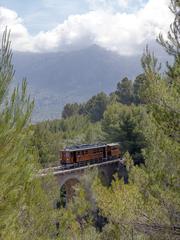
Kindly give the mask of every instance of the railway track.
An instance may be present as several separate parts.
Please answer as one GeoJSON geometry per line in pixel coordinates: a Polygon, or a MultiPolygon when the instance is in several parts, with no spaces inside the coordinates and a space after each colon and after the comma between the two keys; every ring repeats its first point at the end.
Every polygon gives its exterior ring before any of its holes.
{"type": "Polygon", "coordinates": [[[124,164],[124,159],[120,158],[116,159],[105,159],[93,160],[86,162],[81,162],[73,164],[67,165],[61,165],[53,167],[47,168],[40,170],[39,174],[40,176],[44,176],[50,173],[53,173],[53,175],[64,174],[76,171],[84,170],[90,168],[96,167],[101,165],[105,165],[114,163],[119,162],[122,164],[124,164]]]}

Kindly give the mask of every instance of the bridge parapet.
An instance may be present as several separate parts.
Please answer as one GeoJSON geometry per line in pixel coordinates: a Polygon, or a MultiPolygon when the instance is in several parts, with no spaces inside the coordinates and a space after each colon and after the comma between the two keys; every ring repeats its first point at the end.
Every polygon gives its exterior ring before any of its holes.
{"type": "Polygon", "coordinates": [[[40,171],[40,176],[46,176],[49,172],[53,172],[53,175],[58,175],[69,174],[73,172],[84,171],[86,169],[88,169],[102,166],[109,165],[116,163],[119,163],[124,164],[124,159],[118,158],[118,159],[95,160],[90,161],[92,162],[84,163],[79,163],[71,165],[70,167],[66,166],[61,166],[47,168],[40,171]]]}

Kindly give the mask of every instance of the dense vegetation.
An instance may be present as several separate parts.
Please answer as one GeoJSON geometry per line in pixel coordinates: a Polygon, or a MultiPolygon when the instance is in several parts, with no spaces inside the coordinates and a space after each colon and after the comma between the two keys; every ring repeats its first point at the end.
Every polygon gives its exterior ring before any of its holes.
{"type": "Polygon", "coordinates": [[[58,153],[59,149],[67,145],[100,142],[120,142],[122,153],[129,152],[132,156],[135,162],[139,164],[144,161],[141,151],[145,146],[145,138],[140,130],[140,123],[144,111],[143,107],[145,99],[143,95],[146,79],[145,74],[140,74],[133,82],[127,78],[122,79],[117,85],[117,90],[109,95],[109,96],[102,92],[92,97],[86,102],[81,104],[75,103],[65,105],[62,114],[62,119],[42,122],[38,124],[34,125],[35,134],[34,143],[39,152],[40,161],[41,165],[52,164],[58,160],[58,153]]]}
{"type": "Polygon", "coordinates": [[[49,121],[46,121],[33,126],[34,132],[34,136],[32,144],[37,148],[39,155],[39,159],[40,163],[44,166],[56,164],[59,159],[59,150],[66,146],[76,144],[89,143],[93,143],[97,141],[101,141],[103,139],[103,135],[100,123],[92,123],[87,116],[82,116],[76,115],[65,119],[49,121]]]}
{"type": "Polygon", "coordinates": [[[180,193],[179,189],[180,175],[179,149],[180,89],[180,17],[179,13],[180,5],[179,0],[171,0],[171,10],[175,16],[174,22],[170,29],[167,42],[160,34],[158,41],[170,55],[174,57],[174,62],[172,66],[167,65],[167,70],[163,75],[160,71],[160,66],[154,55],[146,48],[142,57],[142,64],[144,71],[133,82],[125,77],[117,86],[117,90],[108,96],[103,93],[98,94],[85,103],[81,104],[69,104],[64,107],[62,119],[44,122],[31,126],[30,119],[33,104],[26,95],[26,83],[23,82],[21,91],[16,87],[9,101],[7,93],[8,87],[13,77],[14,70],[11,61],[12,54],[10,48],[9,36],[5,31],[0,52],[0,147],[0,158],[1,162],[0,175],[1,184],[0,207],[0,239],[73,239],[126,240],[130,239],[143,240],[180,239],[180,193]],[[42,180],[38,175],[39,166],[38,161],[43,165],[58,160],[58,149],[63,146],[76,143],[93,142],[99,141],[117,141],[121,143],[122,151],[126,160],[126,168],[128,172],[128,184],[124,184],[123,180],[116,176],[110,187],[102,185],[96,172],[88,173],[82,179],[81,183],[76,187],[75,195],[66,208],[61,207],[56,210],[52,208],[52,200],[59,197],[53,187],[51,177],[42,180]],[[59,223],[59,227],[55,228],[55,223],[59,223]]]}

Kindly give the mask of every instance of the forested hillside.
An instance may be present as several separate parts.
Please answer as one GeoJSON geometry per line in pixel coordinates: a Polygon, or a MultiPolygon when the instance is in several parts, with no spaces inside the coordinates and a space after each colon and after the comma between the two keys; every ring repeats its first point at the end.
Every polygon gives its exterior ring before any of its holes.
{"type": "Polygon", "coordinates": [[[14,73],[12,62],[12,55],[9,31],[5,30],[0,50],[0,165],[0,180],[1,184],[0,197],[0,239],[6,240],[16,239],[25,240],[29,239],[90,240],[176,240],[180,239],[180,151],[179,138],[180,126],[179,122],[180,116],[180,17],[180,0],[171,0],[170,9],[174,15],[174,21],[170,27],[167,38],[161,35],[158,36],[158,43],[173,59],[173,63],[166,66],[166,70],[162,73],[161,65],[155,55],[146,47],[141,59],[142,73],[133,80],[125,76],[121,80],[110,94],[100,92],[85,101],[66,104],[62,112],[62,118],[50,121],[46,121],[36,124],[31,123],[32,111],[34,104],[26,94],[27,85],[25,81],[21,87],[16,87],[9,99],[8,94],[9,86],[13,79],[14,73]],[[62,201],[62,195],[51,174],[45,178],[40,177],[39,171],[42,167],[53,164],[58,160],[58,150],[64,146],[83,143],[110,142],[119,141],[129,179],[126,183],[116,174],[110,186],[105,186],[101,181],[96,170],[87,172],[76,187],[74,196],[65,207],[62,201]],[[53,208],[55,201],[59,203],[58,208],[53,208]]]}

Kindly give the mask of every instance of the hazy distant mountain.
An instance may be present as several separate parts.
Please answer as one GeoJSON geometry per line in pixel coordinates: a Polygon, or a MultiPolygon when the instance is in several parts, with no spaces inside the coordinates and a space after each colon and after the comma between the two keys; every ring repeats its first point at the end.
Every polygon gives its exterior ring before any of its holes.
{"type": "Polygon", "coordinates": [[[115,89],[117,82],[125,76],[133,78],[142,71],[140,64],[140,56],[127,57],[119,55],[96,46],[93,46],[86,49],[71,52],[45,53],[41,54],[33,53],[20,53],[16,52],[14,55],[14,63],[16,71],[15,78],[18,80],[26,76],[31,95],[36,99],[36,107],[34,113],[34,120],[50,119],[59,117],[64,104],[68,102],[75,102],[73,101],[81,102],[86,100],[93,95],[101,91],[109,93],[115,89]]]}

